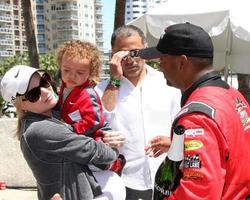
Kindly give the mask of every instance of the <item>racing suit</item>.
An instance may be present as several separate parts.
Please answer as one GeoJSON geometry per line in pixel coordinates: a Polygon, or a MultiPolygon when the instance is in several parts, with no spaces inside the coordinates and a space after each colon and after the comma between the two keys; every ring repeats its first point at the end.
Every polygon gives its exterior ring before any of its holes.
{"type": "Polygon", "coordinates": [[[230,200],[245,199],[250,193],[250,108],[247,102],[241,94],[222,80],[217,72],[210,72],[204,76],[183,93],[182,98],[182,108],[172,126],[182,125],[185,129],[184,142],[184,159],[181,165],[182,173],[182,177],[177,188],[167,199],[183,199],[187,200],[204,199],[210,200],[225,199],[230,200]]]}

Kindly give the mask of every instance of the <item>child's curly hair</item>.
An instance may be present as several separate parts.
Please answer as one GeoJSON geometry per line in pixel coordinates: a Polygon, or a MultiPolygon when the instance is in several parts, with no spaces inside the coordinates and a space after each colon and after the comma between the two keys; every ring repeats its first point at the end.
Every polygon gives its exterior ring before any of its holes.
{"type": "Polygon", "coordinates": [[[96,46],[91,43],[86,41],[76,40],[71,40],[64,43],[60,46],[59,47],[57,51],[57,61],[60,67],[61,65],[62,59],[64,54],[67,53],[67,56],[69,56],[73,58],[77,56],[83,59],[88,59],[90,62],[90,73],[89,80],[92,86],[96,85],[99,82],[102,62],[101,61],[101,56],[100,52],[96,46]]]}

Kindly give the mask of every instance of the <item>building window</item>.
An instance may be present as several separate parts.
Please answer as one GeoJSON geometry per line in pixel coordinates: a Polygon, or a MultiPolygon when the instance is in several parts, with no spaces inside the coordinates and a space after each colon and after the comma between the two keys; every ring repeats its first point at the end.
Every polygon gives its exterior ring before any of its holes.
{"type": "Polygon", "coordinates": [[[38,32],[39,31],[44,31],[44,25],[37,25],[38,32]]]}
{"type": "Polygon", "coordinates": [[[53,49],[56,49],[58,46],[58,44],[56,43],[53,44],[53,49]]]}
{"type": "Polygon", "coordinates": [[[51,5],[51,10],[56,10],[56,5],[51,5]]]}
{"type": "Polygon", "coordinates": [[[38,15],[37,18],[37,22],[40,23],[44,23],[44,16],[38,15]]]}
{"type": "Polygon", "coordinates": [[[39,49],[42,48],[46,49],[45,48],[45,44],[38,44],[39,49]]]}

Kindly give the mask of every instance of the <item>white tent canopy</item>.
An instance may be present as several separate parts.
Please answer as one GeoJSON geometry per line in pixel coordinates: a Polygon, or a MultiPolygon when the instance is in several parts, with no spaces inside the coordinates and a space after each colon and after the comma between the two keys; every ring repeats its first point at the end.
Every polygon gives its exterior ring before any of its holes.
{"type": "Polygon", "coordinates": [[[167,0],[169,1],[150,10],[145,14],[139,18],[129,23],[142,29],[146,36],[149,46],[155,46],[162,33],[167,26],[178,23],[189,22],[201,26],[206,31],[207,31],[212,38],[215,50],[214,55],[214,65],[216,69],[223,69],[225,66],[230,67],[237,73],[250,74],[250,9],[248,0],[167,0]]]}

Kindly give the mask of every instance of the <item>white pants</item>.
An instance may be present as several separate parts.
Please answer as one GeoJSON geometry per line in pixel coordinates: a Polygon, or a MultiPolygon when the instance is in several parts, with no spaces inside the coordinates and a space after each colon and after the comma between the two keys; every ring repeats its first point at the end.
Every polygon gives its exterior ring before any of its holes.
{"type": "Polygon", "coordinates": [[[115,172],[109,171],[101,171],[97,172],[93,172],[94,175],[100,185],[102,189],[103,194],[102,195],[95,198],[95,199],[102,200],[125,200],[126,195],[126,191],[125,186],[121,177],[118,176],[115,172]]]}

